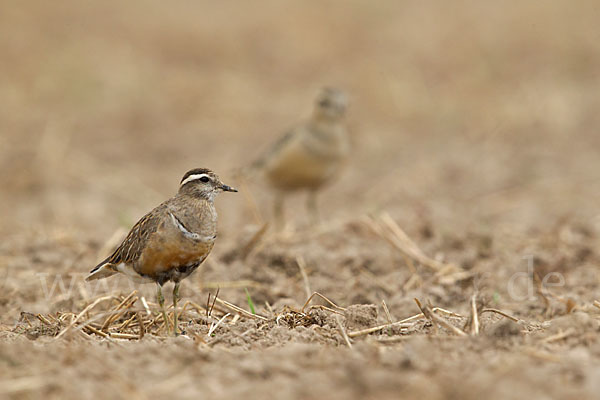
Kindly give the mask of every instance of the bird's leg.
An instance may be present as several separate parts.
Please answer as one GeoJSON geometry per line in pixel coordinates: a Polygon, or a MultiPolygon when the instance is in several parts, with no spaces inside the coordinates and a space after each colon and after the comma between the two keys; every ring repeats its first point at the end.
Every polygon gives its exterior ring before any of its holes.
{"type": "Polygon", "coordinates": [[[309,191],[307,197],[306,207],[309,214],[311,224],[315,226],[319,223],[320,219],[317,201],[317,196],[316,191],[309,191]]]}
{"type": "Polygon", "coordinates": [[[169,329],[169,322],[164,305],[164,301],[165,301],[164,297],[162,293],[162,288],[160,284],[157,284],[157,301],[161,309],[162,314],[165,325],[165,328],[168,333],[169,329]]]}
{"type": "Polygon", "coordinates": [[[275,226],[277,231],[282,231],[284,227],[285,223],[284,210],[284,195],[280,193],[275,195],[274,204],[274,212],[275,226]]]}
{"type": "Polygon", "coordinates": [[[178,329],[178,322],[177,307],[177,303],[179,299],[179,293],[180,283],[176,282],[174,286],[173,293],[173,298],[174,328],[173,332],[175,337],[179,334],[178,329]]]}

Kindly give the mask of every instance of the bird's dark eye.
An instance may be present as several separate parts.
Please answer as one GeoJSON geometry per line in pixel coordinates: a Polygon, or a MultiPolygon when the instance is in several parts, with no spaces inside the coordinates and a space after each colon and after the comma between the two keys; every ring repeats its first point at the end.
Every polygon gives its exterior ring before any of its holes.
{"type": "Polygon", "coordinates": [[[203,178],[202,176],[199,180],[202,182],[207,183],[211,180],[207,177],[205,176],[203,178]]]}

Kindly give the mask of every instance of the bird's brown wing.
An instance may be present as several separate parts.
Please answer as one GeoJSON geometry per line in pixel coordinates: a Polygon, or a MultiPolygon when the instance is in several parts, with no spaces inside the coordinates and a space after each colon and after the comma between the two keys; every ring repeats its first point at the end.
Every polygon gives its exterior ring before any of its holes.
{"type": "Polygon", "coordinates": [[[130,231],[125,239],[113,253],[94,268],[91,272],[91,274],[106,264],[117,265],[121,263],[130,264],[137,260],[146,246],[151,236],[156,233],[162,217],[166,210],[167,206],[167,202],[160,205],[148,213],[137,222],[130,231]]]}

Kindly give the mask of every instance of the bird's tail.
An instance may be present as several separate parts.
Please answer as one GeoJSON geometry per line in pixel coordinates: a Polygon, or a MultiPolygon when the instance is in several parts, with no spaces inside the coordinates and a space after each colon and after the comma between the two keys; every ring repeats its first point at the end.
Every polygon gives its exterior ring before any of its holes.
{"type": "Polygon", "coordinates": [[[107,262],[107,260],[105,260],[91,270],[89,275],[85,279],[86,281],[90,281],[105,278],[113,275],[118,273],[113,264],[107,262]]]}

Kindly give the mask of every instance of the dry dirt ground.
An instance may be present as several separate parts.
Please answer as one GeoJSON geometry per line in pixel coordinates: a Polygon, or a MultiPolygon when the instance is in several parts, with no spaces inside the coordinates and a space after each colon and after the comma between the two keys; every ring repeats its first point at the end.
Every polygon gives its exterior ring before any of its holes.
{"type": "Polygon", "coordinates": [[[600,11],[597,2],[353,1],[286,2],[30,1],[0,4],[0,398],[40,398],[434,398],[597,398],[600,388],[599,302],[600,222],[600,11]],[[323,84],[342,87],[352,96],[347,121],[352,132],[353,156],[345,175],[321,196],[323,222],[317,229],[308,226],[301,196],[288,205],[288,226],[284,234],[256,234],[270,215],[270,191],[260,180],[244,183],[239,194],[219,197],[220,235],[214,250],[202,269],[182,284],[182,337],[168,336],[154,300],[154,286],[134,286],[120,276],[92,286],[83,282],[86,273],[140,216],[176,191],[181,174],[194,166],[210,167],[235,186],[234,171],[251,161],[280,133],[309,114],[313,96],[323,84]],[[319,292],[331,302],[317,296],[304,305],[311,292],[319,292]]]}

